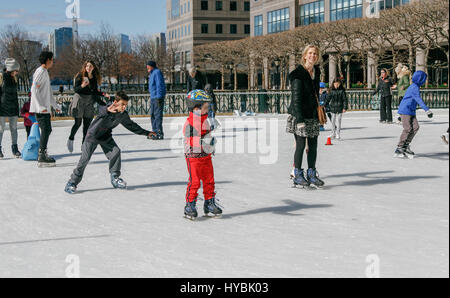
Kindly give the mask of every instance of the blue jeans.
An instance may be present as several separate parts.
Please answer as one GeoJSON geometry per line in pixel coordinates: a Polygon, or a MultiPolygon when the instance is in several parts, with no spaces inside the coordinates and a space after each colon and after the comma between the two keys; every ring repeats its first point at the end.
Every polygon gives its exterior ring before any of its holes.
{"type": "Polygon", "coordinates": [[[165,99],[163,98],[161,99],[152,99],[151,102],[151,114],[152,130],[157,133],[161,135],[163,135],[163,125],[162,127],[163,119],[164,103],[165,99]]]}

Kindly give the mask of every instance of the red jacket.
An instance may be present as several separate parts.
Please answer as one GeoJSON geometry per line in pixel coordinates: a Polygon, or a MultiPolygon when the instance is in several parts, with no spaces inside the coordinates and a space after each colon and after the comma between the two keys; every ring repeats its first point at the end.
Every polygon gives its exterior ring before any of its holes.
{"type": "Polygon", "coordinates": [[[211,155],[210,149],[204,144],[205,140],[210,137],[211,130],[208,120],[208,114],[200,116],[192,112],[190,112],[183,129],[185,153],[186,158],[198,158],[205,157],[211,155]]]}

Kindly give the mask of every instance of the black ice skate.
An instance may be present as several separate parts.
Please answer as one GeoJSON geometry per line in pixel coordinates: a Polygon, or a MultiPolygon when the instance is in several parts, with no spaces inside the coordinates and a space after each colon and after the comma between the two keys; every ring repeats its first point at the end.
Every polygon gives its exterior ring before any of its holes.
{"type": "Polygon", "coordinates": [[[319,180],[319,175],[316,169],[309,168],[307,172],[307,179],[310,185],[311,186],[315,188],[321,188],[326,184],[320,178],[319,180]]]}
{"type": "Polygon", "coordinates": [[[310,186],[310,182],[305,178],[304,171],[303,169],[296,169],[294,170],[295,174],[295,178],[293,179],[294,185],[294,187],[300,187],[307,188],[310,186]]]}
{"type": "Polygon", "coordinates": [[[187,202],[184,210],[185,218],[192,220],[194,220],[196,217],[197,219],[198,213],[196,207],[196,200],[192,201],[194,202],[187,202]]]}
{"type": "Polygon", "coordinates": [[[55,167],[56,165],[56,160],[48,156],[47,151],[48,150],[41,150],[40,148],[38,155],[38,167],[42,168],[49,167],[55,167]]]}
{"type": "Polygon", "coordinates": [[[15,158],[21,158],[21,154],[19,150],[18,149],[18,145],[16,144],[11,146],[12,152],[15,158]]]}
{"type": "Polygon", "coordinates": [[[115,174],[111,174],[111,183],[114,188],[119,189],[125,189],[127,188],[127,184],[123,179],[118,176],[120,175],[115,174]]]}
{"type": "Polygon", "coordinates": [[[2,152],[2,148],[0,145],[0,159],[3,159],[4,157],[3,153],[2,152]]]}
{"type": "Polygon", "coordinates": [[[76,191],[77,187],[76,185],[69,181],[66,186],[64,190],[66,193],[70,194],[74,194],[76,191]]]}
{"type": "Polygon", "coordinates": [[[216,204],[216,200],[215,198],[211,198],[213,199],[205,200],[204,205],[204,210],[205,216],[208,216],[209,213],[213,214],[213,216],[218,216],[222,214],[222,209],[216,204]]]}
{"type": "Polygon", "coordinates": [[[405,145],[404,152],[407,158],[408,157],[409,159],[413,159],[415,157],[415,153],[411,150],[409,145],[407,145],[406,147],[405,145]]]}

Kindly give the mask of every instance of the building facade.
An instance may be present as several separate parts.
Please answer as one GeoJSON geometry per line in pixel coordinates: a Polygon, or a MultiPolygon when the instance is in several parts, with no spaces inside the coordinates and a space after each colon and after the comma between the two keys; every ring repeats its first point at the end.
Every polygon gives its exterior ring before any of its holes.
{"type": "Polygon", "coordinates": [[[224,0],[220,1],[212,0],[167,0],[167,29],[166,33],[168,54],[174,56],[174,62],[172,83],[178,84],[182,84],[186,82],[186,73],[190,67],[195,65],[193,50],[195,46],[210,43],[235,40],[249,37],[251,29],[250,22],[250,14],[251,0],[224,0]]]}
{"type": "Polygon", "coordinates": [[[54,58],[59,58],[67,48],[71,48],[73,45],[73,29],[69,27],[65,27],[57,29],[52,33],[50,34],[49,39],[49,50],[54,53],[54,58]]]}

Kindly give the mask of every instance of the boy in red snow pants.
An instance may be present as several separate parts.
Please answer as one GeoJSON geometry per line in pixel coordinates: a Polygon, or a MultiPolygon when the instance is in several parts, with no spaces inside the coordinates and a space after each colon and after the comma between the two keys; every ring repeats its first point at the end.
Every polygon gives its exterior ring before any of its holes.
{"type": "Polygon", "coordinates": [[[189,109],[189,116],[183,128],[185,155],[189,177],[189,182],[187,187],[186,198],[185,216],[192,219],[198,216],[196,205],[198,195],[198,191],[201,186],[202,181],[205,204],[204,202],[204,212],[206,216],[210,213],[218,216],[223,211],[216,205],[215,194],[215,189],[214,170],[211,156],[214,152],[215,139],[211,135],[211,126],[208,120],[209,103],[212,99],[202,90],[194,90],[189,93],[186,101],[189,109]]]}

